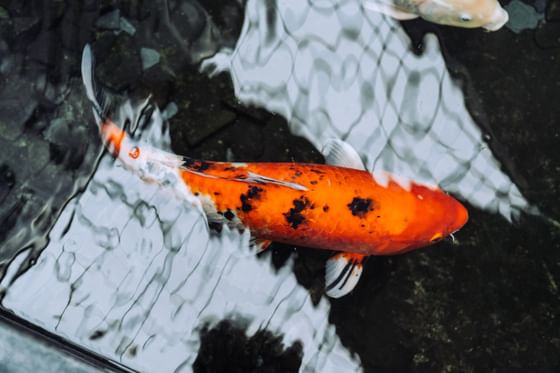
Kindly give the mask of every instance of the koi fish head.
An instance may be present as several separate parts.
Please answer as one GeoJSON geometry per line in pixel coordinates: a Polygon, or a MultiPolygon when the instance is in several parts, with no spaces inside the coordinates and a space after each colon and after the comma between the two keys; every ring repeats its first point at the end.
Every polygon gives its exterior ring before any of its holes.
{"type": "Polygon", "coordinates": [[[476,28],[481,27],[489,31],[495,31],[501,28],[509,19],[508,13],[504,10],[496,0],[421,0],[418,6],[418,14],[425,20],[436,23],[446,25],[465,28],[476,28]]]}
{"type": "Polygon", "coordinates": [[[415,213],[412,218],[408,223],[407,227],[400,235],[405,247],[398,252],[404,252],[433,244],[454,233],[464,226],[468,219],[468,212],[464,206],[458,201],[444,192],[438,189],[432,189],[424,186],[412,185],[412,192],[417,198],[415,213]]]}
{"type": "Polygon", "coordinates": [[[101,135],[107,149],[114,157],[119,159],[126,168],[138,174],[144,181],[157,183],[163,185],[169,183],[176,178],[176,170],[179,164],[177,159],[171,155],[163,152],[156,151],[146,144],[139,143],[130,137],[125,131],[121,129],[107,118],[100,125],[101,135]]]}
{"type": "Polygon", "coordinates": [[[100,125],[101,136],[105,143],[106,148],[115,158],[119,158],[127,168],[134,169],[138,169],[143,168],[146,160],[144,153],[140,148],[141,147],[129,137],[124,130],[121,129],[110,120],[106,119],[100,125]]]}

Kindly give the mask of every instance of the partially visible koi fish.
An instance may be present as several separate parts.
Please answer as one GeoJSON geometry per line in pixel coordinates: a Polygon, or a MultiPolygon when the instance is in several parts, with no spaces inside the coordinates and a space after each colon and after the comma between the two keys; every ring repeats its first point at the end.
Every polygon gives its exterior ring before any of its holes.
{"type": "Polygon", "coordinates": [[[205,161],[167,153],[136,141],[104,115],[93,86],[93,65],[91,51],[85,46],[82,63],[82,73],[88,96],[92,102],[102,137],[113,156],[119,158],[126,167],[136,172],[144,179],[162,184],[183,183],[193,195],[199,199],[209,222],[225,224],[234,229],[249,228],[257,246],[264,250],[272,241],[314,248],[333,250],[341,252],[328,260],[326,270],[326,293],[332,297],[341,297],[353,289],[362,273],[362,262],[366,256],[398,254],[429,245],[455,232],[465,224],[468,218],[467,210],[457,201],[438,188],[425,186],[396,177],[387,173],[371,173],[366,170],[357,152],[348,144],[339,140],[330,141],[324,151],[327,164],[265,163],[238,163],[205,161]]]}
{"type": "Polygon", "coordinates": [[[509,21],[509,14],[502,8],[497,0],[364,0],[363,5],[367,9],[386,14],[396,19],[403,20],[408,20],[420,17],[427,21],[439,24],[465,28],[476,28],[481,27],[488,31],[496,31],[509,21]]]}

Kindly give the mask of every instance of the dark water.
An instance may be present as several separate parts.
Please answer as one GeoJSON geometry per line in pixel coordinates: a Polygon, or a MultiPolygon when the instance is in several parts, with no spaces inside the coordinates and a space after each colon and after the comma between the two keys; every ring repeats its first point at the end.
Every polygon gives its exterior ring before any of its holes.
{"type": "MultiPolygon", "coordinates": [[[[491,33],[442,27],[415,20],[400,24],[376,15],[362,15],[351,1],[337,6],[312,2],[289,6],[272,2],[108,2],[25,1],[0,3],[0,223],[3,307],[53,333],[134,369],[152,371],[158,359],[167,360],[166,370],[239,371],[335,371],[359,362],[365,371],[558,371],[560,367],[560,229],[530,213],[539,210],[548,217],[560,218],[559,192],[560,168],[558,120],[560,116],[560,16],[558,2],[512,3],[510,27],[491,33]],[[325,252],[273,244],[270,255],[278,273],[263,259],[244,254],[244,237],[211,237],[189,209],[179,209],[168,196],[146,186],[102,156],[102,149],[79,75],[80,52],[86,43],[92,43],[99,81],[124,101],[148,97],[164,112],[142,134],[155,145],[171,148],[175,153],[216,160],[323,162],[319,148],[323,134],[335,134],[354,144],[372,170],[379,165],[417,179],[439,183],[468,204],[471,218],[453,243],[447,241],[403,256],[369,259],[355,292],[339,300],[323,298],[325,252]],[[184,284],[184,272],[198,274],[197,262],[208,271],[199,275],[214,286],[187,291],[165,303],[166,283],[184,284]],[[262,287],[245,293],[241,267],[262,274],[262,287]],[[200,63],[217,54],[228,60],[227,71],[209,76],[218,59],[200,73],[200,63]],[[100,294],[110,294],[106,312],[90,305],[106,301],[100,294]],[[121,299],[133,299],[130,311],[119,311],[121,299]],[[161,117],[169,119],[169,136],[161,133],[161,117]],[[203,245],[214,249],[212,256],[196,256],[203,245]],[[167,326],[158,315],[179,315],[167,326]],[[426,32],[437,35],[440,45],[425,37],[426,32]],[[309,356],[318,356],[328,362],[323,366],[309,356]],[[337,353],[349,364],[336,365],[337,353]],[[324,92],[323,102],[313,92],[324,92]],[[290,255],[294,266],[284,265],[290,255]],[[289,284],[279,290],[273,284],[289,284]]],[[[131,104],[121,117],[133,118],[139,106],[131,104]]]]}

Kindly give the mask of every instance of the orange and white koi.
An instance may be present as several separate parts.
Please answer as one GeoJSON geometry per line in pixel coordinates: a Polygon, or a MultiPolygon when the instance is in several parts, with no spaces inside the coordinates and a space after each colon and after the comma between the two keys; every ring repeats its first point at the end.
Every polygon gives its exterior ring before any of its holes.
{"type": "MultiPolygon", "coordinates": [[[[326,274],[327,294],[333,297],[343,296],[354,288],[362,272],[362,261],[366,256],[398,254],[429,245],[455,232],[465,224],[468,218],[467,210],[457,201],[438,188],[425,186],[384,173],[371,173],[366,170],[359,156],[351,146],[340,140],[332,140],[324,150],[327,164],[265,163],[236,163],[199,160],[167,153],[137,142],[96,109],[102,137],[111,153],[120,159],[126,167],[137,172],[144,179],[164,184],[169,182],[184,183],[192,195],[199,199],[209,222],[225,224],[236,229],[248,228],[260,247],[265,247],[272,241],[314,248],[333,250],[342,252],[328,260],[326,274]]],[[[83,72],[88,98],[98,107],[92,85],[85,76],[93,76],[83,72]]],[[[91,55],[84,51],[84,61],[91,55]]]]}

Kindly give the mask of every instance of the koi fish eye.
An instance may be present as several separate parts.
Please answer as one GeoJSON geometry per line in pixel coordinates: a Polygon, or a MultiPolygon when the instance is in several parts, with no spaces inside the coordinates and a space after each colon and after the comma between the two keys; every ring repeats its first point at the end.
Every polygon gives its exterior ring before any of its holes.
{"type": "Polygon", "coordinates": [[[468,22],[472,21],[472,17],[470,15],[466,14],[462,14],[460,17],[460,20],[463,22],[468,22]]]}
{"type": "Polygon", "coordinates": [[[137,159],[140,155],[140,150],[138,146],[134,146],[129,152],[129,156],[133,159],[137,159]]]}

